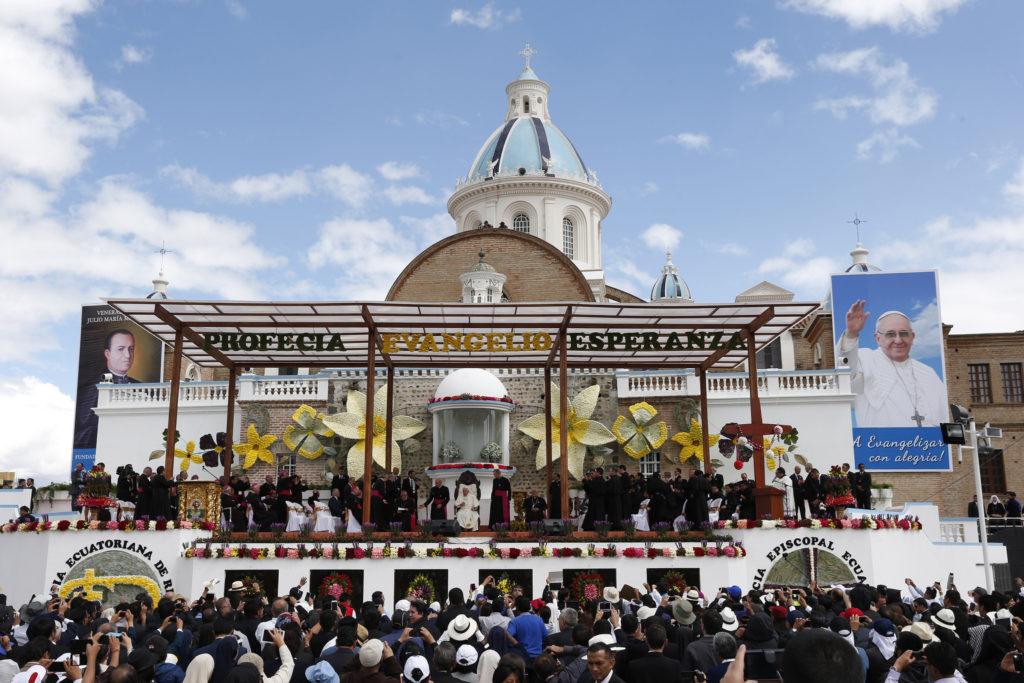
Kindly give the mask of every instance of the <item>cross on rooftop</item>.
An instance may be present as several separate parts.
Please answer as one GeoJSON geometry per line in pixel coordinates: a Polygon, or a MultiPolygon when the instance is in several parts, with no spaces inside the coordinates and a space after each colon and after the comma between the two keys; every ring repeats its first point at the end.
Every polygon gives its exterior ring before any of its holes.
{"type": "Polygon", "coordinates": [[[160,272],[163,273],[164,259],[165,255],[169,253],[175,253],[171,250],[167,250],[165,246],[165,242],[162,240],[160,249],[155,251],[154,253],[159,253],[161,256],[161,261],[160,272]]]}
{"type": "Polygon", "coordinates": [[[530,59],[532,55],[537,54],[537,51],[531,49],[530,43],[527,43],[523,51],[518,52],[525,57],[526,61],[526,68],[529,69],[530,67],[530,59]]]}
{"type": "Polygon", "coordinates": [[[850,224],[854,224],[857,232],[857,242],[860,243],[860,239],[859,228],[860,224],[868,222],[868,221],[863,219],[859,219],[858,215],[855,211],[855,218],[852,220],[846,222],[850,224]]]}

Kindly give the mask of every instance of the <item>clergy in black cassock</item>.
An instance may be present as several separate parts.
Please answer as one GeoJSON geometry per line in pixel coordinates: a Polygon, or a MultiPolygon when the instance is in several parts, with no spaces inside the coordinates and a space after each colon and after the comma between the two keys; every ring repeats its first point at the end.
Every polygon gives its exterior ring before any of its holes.
{"type": "Polygon", "coordinates": [[[503,477],[501,471],[496,469],[494,472],[494,478],[492,490],[488,522],[489,526],[493,527],[496,523],[510,524],[510,513],[511,487],[509,481],[503,477]]]}
{"type": "Polygon", "coordinates": [[[552,481],[549,490],[549,497],[550,503],[549,510],[551,519],[562,519],[561,504],[561,488],[560,475],[556,473],[552,474],[552,481]]]}
{"type": "Polygon", "coordinates": [[[435,520],[440,520],[447,519],[447,506],[451,498],[449,488],[443,485],[441,480],[439,479],[434,481],[434,485],[430,490],[427,500],[423,506],[429,508],[430,515],[430,519],[435,520]]]}
{"type": "Polygon", "coordinates": [[[165,520],[170,518],[170,505],[169,496],[171,484],[164,476],[164,466],[157,467],[157,473],[152,479],[152,504],[151,511],[153,519],[163,517],[165,520]]]}
{"type": "Polygon", "coordinates": [[[525,515],[525,521],[528,523],[542,521],[545,519],[545,512],[548,506],[544,499],[538,496],[536,489],[531,489],[528,497],[524,499],[523,508],[525,515]]]}
{"type": "Polygon", "coordinates": [[[387,530],[390,518],[388,502],[385,496],[387,485],[385,479],[379,478],[373,484],[371,492],[371,512],[370,514],[371,522],[376,525],[377,530],[387,530]]]}
{"type": "Polygon", "coordinates": [[[608,516],[608,521],[612,524],[612,528],[616,530],[621,529],[621,522],[623,519],[622,499],[624,492],[623,483],[613,468],[612,473],[607,483],[606,503],[608,516]]]}
{"type": "Polygon", "coordinates": [[[410,499],[408,491],[404,489],[400,492],[399,497],[395,502],[394,516],[392,522],[401,522],[403,531],[411,531],[415,530],[414,519],[414,515],[416,504],[414,500],[410,499]]]}

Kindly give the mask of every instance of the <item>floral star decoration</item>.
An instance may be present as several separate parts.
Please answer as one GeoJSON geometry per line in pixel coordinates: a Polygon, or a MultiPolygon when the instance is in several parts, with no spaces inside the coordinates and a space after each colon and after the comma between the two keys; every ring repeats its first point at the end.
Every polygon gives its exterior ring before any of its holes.
{"type": "MultiPolygon", "coordinates": [[[[357,440],[348,452],[347,465],[349,477],[360,477],[364,472],[365,448],[367,433],[366,417],[367,397],[363,392],[350,390],[346,403],[346,411],[329,415],[322,418],[324,426],[345,438],[357,440]]],[[[373,421],[369,431],[369,436],[372,441],[372,458],[379,466],[384,467],[386,455],[386,408],[387,384],[375,392],[373,406],[373,421]]],[[[424,429],[425,425],[418,419],[408,416],[392,415],[391,451],[393,467],[400,468],[402,455],[398,442],[411,438],[424,429]]]]}
{"type": "Polygon", "coordinates": [[[254,424],[249,424],[246,435],[248,443],[233,446],[234,452],[243,457],[244,461],[242,465],[242,469],[250,469],[259,459],[271,465],[275,465],[275,457],[268,447],[277,440],[276,436],[270,434],[261,436],[254,424]]]}
{"type": "Polygon", "coordinates": [[[315,459],[324,454],[325,448],[319,437],[333,437],[335,432],[324,423],[325,414],[318,412],[310,406],[302,404],[291,417],[300,426],[290,425],[286,427],[282,440],[289,449],[308,459],[315,459]]]}
{"type": "Polygon", "coordinates": [[[226,440],[227,436],[225,432],[218,432],[215,437],[211,434],[206,434],[201,437],[199,443],[199,447],[203,449],[202,460],[207,467],[216,467],[225,465],[228,458],[226,451],[226,440]]]}
{"type": "MultiPolygon", "coordinates": [[[[599,422],[589,419],[595,410],[600,392],[600,385],[593,385],[579,392],[569,405],[567,415],[567,467],[570,474],[580,481],[583,477],[583,467],[586,455],[587,447],[601,445],[615,440],[615,435],[599,422]]],[[[550,419],[553,443],[560,444],[560,390],[557,384],[551,383],[550,387],[551,403],[551,416],[546,416],[542,413],[531,416],[518,425],[517,429],[539,442],[536,458],[537,470],[547,466],[546,423],[550,419]]],[[[552,449],[552,462],[560,457],[560,449],[552,449]]]]}
{"type": "MultiPolygon", "coordinates": [[[[687,432],[679,432],[672,437],[672,440],[682,445],[680,456],[680,462],[684,463],[693,458],[701,459],[703,455],[704,434],[700,423],[695,419],[691,419],[690,428],[687,432]]],[[[709,435],[707,436],[708,446],[714,446],[719,442],[720,435],[709,435]]]]}
{"type": "Polygon", "coordinates": [[[187,442],[185,450],[175,449],[174,456],[181,459],[180,471],[188,471],[190,464],[203,464],[203,454],[195,453],[196,443],[193,441],[187,442]]]}
{"type": "Polygon", "coordinates": [[[657,410],[645,401],[630,406],[629,410],[633,417],[633,421],[622,415],[618,416],[612,427],[612,432],[627,454],[634,459],[639,459],[663,445],[667,439],[667,427],[665,422],[661,421],[656,423],[652,420],[657,414],[657,410]]]}

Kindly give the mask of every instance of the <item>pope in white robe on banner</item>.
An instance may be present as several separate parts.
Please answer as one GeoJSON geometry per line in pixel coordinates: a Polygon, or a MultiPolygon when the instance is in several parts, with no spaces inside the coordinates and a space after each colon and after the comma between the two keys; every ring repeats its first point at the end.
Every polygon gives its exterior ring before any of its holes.
{"type": "Polygon", "coordinates": [[[870,313],[865,311],[865,300],[857,300],[846,314],[846,328],[837,345],[837,358],[846,358],[851,370],[852,389],[855,393],[856,427],[935,427],[948,420],[947,394],[943,382],[930,366],[909,357],[915,337],[909,317],[898,311],[887,311],[877,318],[874,337],[878,345],[877,349],[858,348],[859,335],[870,313]]]}

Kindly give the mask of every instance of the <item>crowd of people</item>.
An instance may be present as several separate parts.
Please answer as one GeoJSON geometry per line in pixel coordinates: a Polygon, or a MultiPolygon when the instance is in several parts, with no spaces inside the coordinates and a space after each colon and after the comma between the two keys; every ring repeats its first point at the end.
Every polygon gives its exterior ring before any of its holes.
{"type": "MultiPolygon", "coordinates": [[[[1009,491],[1004,502],[998,495],[992,494],[985,509],[985,516],[990,520],[1005,520],[1010,524],[1021,524],[1022,514],[1022,505],[1015,492],[1009,491]]],[[[968,505],[967,517],[978,518],[980,512],[976,494],[968,505]]]]}
{"type": "Polygon", "coordinates": [[[106,606],[83,595],[31,597],[16,610],[0,592],[0,683],[303,683],[379,682],[558,683],[740,682],[747,680],[780,680],[790,683],[909,683],[926,682],[1007,683],[1023,681],[1021,619],[1024,614],[1024,582],[1018,577],[1013,591],[989,593],[978,586],[964,596],[953,586],[936,583],[921,589],[909,578],[904,586],[798,587],[743,591],[738,585],[712,590],[645,584],[642,589],[605,587],[597,599],[577,603],[566,588],[545,586],[541,596],[531,601],[518,585],[501,592],[490,576],[481,587],[452,588],[443,604],[402,597],[389,606],[379,591],[360,604],[346,594],[310,596],[305,579],[282,596],[264,595],[258,586],[234,582],[223,597],[214,597],[212,580],[196,601],[168,592],[155,601],[146,593],[109,600],[106,606]]]}

